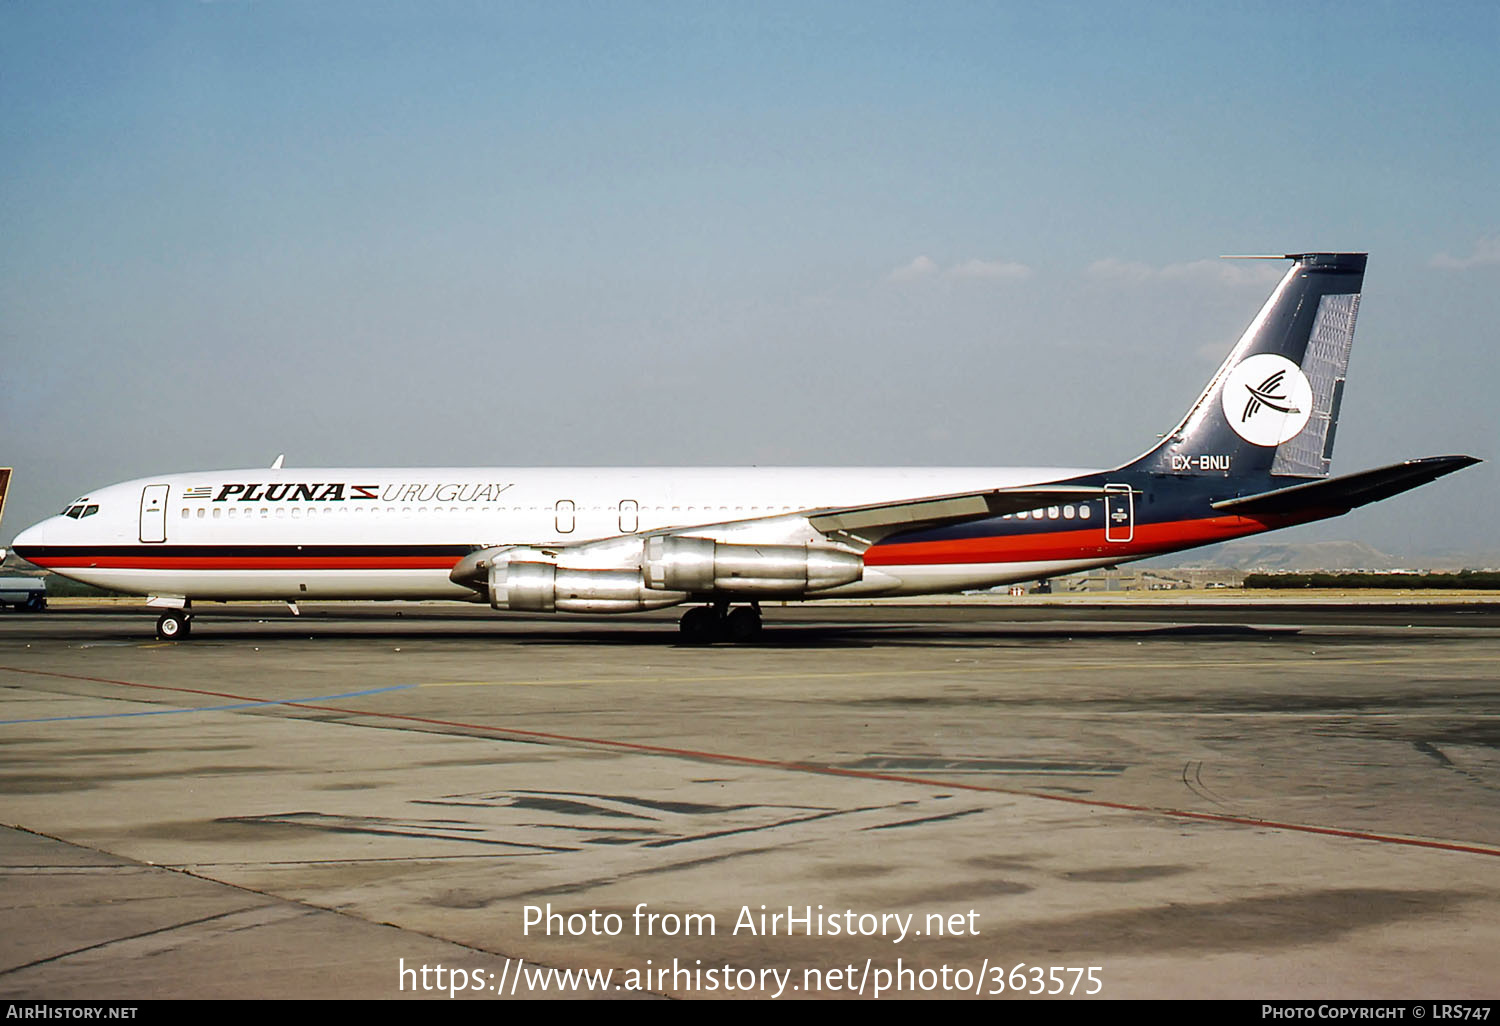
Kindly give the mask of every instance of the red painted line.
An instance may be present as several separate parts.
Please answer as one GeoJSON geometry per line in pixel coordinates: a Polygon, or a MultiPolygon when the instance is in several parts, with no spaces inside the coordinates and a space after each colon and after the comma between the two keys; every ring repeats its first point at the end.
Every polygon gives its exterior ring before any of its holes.
{"type": "MultiPolygon", "coordinates": [[[[813,764],[522,729],[295,702],[276,702],[276,706],[337,713],[352,716],[417,723],[496,735],[520,737],[713,762],[806,773],[998,794],[1166,817],[1318,835],[1469,854],[1500,857],[1500,849],[1495,848],[1214,813],[1190,811],[954,781],[850,769],[813,764]]],[[[1,671],[230,699],[248,702],[272,702],[264,698],[213,691],[149,684],[5,666],[0,666],[1,671]]]]}
{"type": "MultiPolygon", "coordinates": [[[[215,691],[131,682],[99,677],[5,666],[0,666],[0,671],[98,683],[162,691],[201,695],[236,700],[247,700],[242,695],[215,691]]],[[[261,699],[248,699],[252,701],[264,701],[261,699]]]]}

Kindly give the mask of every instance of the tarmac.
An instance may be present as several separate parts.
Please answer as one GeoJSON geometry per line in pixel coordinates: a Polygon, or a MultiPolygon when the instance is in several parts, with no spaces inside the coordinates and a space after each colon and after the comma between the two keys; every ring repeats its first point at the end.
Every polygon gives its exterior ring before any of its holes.
{"type": "Polygon", "coordinates": [[[1492,602],[973,603],[769,608],[758,645],[681,645],[673,612],[615,619],[529,619],[460,606],[384,604],[202,610],[189,641],[158,642],[144,609],[108,603],[58,603],[45,615],[0,614],[0,993],[7,999],[289,998],[974,997],[1489,999],[1500,991],[1500,606],[1492,602]]]}

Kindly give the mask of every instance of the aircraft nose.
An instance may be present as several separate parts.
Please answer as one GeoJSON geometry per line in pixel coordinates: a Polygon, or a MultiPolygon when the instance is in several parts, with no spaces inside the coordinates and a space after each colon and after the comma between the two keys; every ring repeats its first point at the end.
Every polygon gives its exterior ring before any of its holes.
{"type": "Polygon", "coordinates": [[[37,548],[47,544],[47,537],[51,530],[51,520],[56,518],[49,519],[26,529],[19,533],[14,539],[11,546],[12,551],[24,558],[28,558],[28,550],[34,552],[37,548]]]}

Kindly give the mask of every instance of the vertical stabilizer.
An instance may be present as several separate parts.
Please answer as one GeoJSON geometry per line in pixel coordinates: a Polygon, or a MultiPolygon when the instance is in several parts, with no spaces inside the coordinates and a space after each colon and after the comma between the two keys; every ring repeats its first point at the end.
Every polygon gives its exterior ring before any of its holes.
{"type": "Polygon", "coordinates": [[[1321,478],[1328,475],[1336,425],[1355,326],[1366,259],[1364,253],[1307,253],[1287,255],[1293,264],[1183,420],[1157,447],[1130,465],[1130,469],[1184,476],[1321,478]]]}
{"type": "Polygon", "coordinates": [[[6,497],[12,473],[12,468],[0,468],[0,521],[3,521],[3,515],[6,497]]]}

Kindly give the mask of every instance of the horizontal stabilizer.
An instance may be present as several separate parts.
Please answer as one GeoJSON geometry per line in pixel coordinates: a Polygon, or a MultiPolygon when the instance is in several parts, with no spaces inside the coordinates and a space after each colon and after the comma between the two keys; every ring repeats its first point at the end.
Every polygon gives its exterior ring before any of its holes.
{"type": "Polygon", "coordinates": [[[1380,468],[1249,496],[1219,501],[1212,504],[1215,509],[1242,515],[1293,513],[1321,509],[1347,511],[1403,492],[1482,461],[1462,454],[1413,460],[1380,468]]]}
{"type": "Polygon", "coordinates": [[[840,532],[852,535],[872,544],[896,532],[979,520],[1069,502],[1080,502],[1102,497],[1105,493],[1101,487],[1059,485],[1009,489],[935,497],[874,505],[815,511],[808,514],[808,520],[815,529],[825,534],[840,532]]]}

